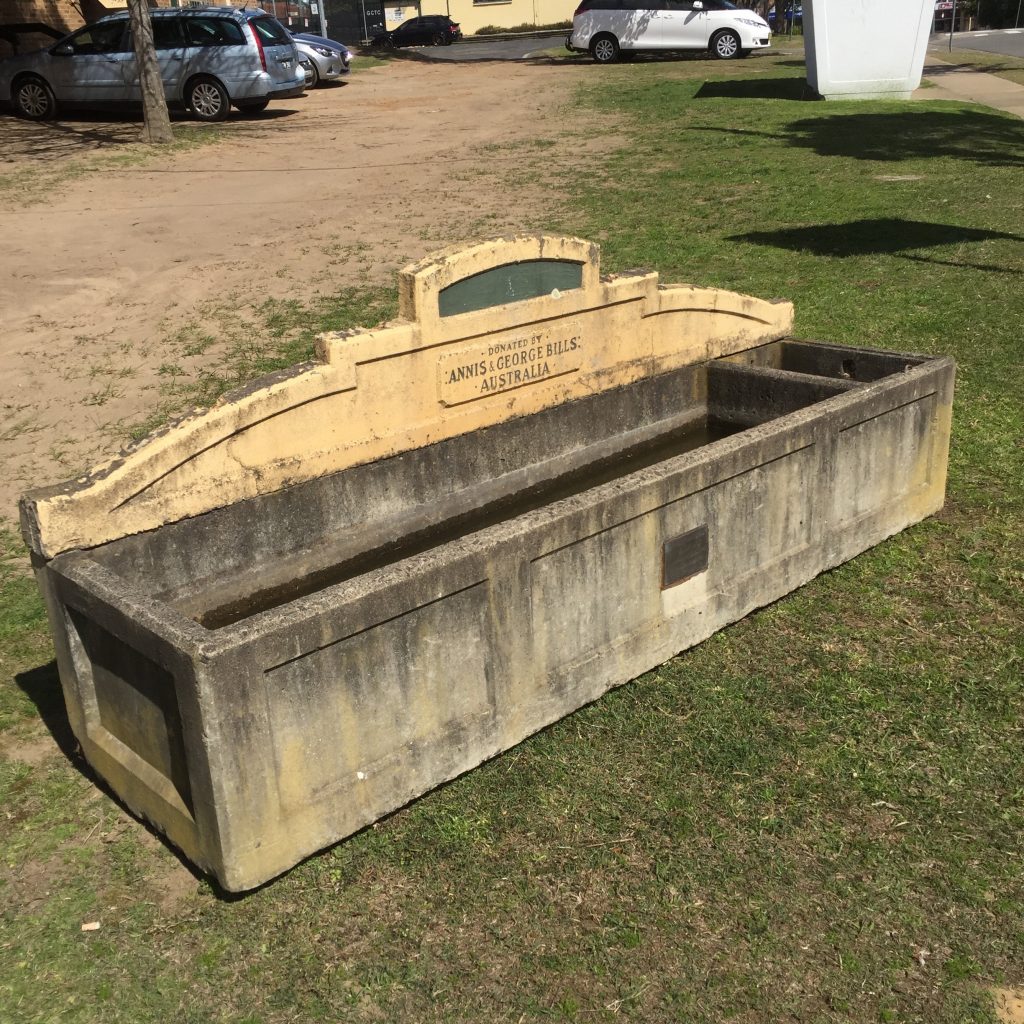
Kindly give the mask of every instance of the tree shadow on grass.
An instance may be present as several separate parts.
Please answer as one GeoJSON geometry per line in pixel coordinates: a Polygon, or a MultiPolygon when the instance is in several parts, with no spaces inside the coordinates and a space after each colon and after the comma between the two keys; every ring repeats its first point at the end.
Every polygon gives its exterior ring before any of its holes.
{"type": "Polygon", "coordinates": [[[905,250],[918,250],[932,247],[1000,239],[1024,242],[1024,236],[997,231],[891,218],[884,218],[770,231],[758,231],[732,236],[728,240],[762,245],[823,256],[842,258],[867,255],[888,254],[918,262],[1018,275],[1024,273],[1016,269],[991,265],[942,260],[920,255],[911,255],[905,250]]]}
{"type": "Polygon", "coordinates": [[[816,100],[819,98],[803,78],[767,78],[726,81],[709,81],[704,83],[695,95],[695,99],[725,98],[732,99],[816,100]]]}
{"type": "Polygon", "coordinates": [[[1012,117],[967,110],[936,111],[917,108],[891,112],[837,113],[793,121],[778,133],[716,127],[696,127],[690,130],[775,138],[791,146],[810,149],[822,156],[841,156],[853,159],[892,162],[930,157],[952,158],[995,167],[1024,167],[1024,122],[1012,117]]]}
{"type": "Polygon", "coordinates": [[[809,148],[821,155],[849,157],[862,160],[895,161],[924,157],[951,157],[991,166],[1024,166],[1024,123],[1017,119],[972,110],[948,111],[909,110],[904,112],[851,114],[806,119],[789,124],[789,144],[809,148]]]}
{"type": "MultiPolygon", "coordinates": [[[[56,161],[141,143],[142,121],[138,111],[131,108],[113,108],[100,111],[77,110],[62,112],[59,119],[50,121],[30,121],[0,112],[0,131],[3,135],[5,145],[0,161],[18,159],[42,161],[56,161]]],[[[197,121],[185,110],[170,110],[170,117],[175,126],[186,126],[211,131],[227,128],[234,131],[291,116],[297,112],[297,108],[277,106],[258,113],[231,112],[229,119],[222,124],[206,125],[197,121]]]]}

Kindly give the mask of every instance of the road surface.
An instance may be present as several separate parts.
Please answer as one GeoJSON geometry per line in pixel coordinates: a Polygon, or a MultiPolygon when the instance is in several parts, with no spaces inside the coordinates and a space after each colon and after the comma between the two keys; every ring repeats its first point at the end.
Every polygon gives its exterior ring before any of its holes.
{"type": "Polygon", "coordinates": [[[513,61],[522,59],[536,52],[557,47],[564,47],[567,30],[547,36],[485,42],[460,42],[445,46],[432,47],[432,46],[402,48],[399,52],[417,55],[425,59],[460,62],[499,61],[513,61]]]}
{"type": "Polygon", "coordinates": [[[981,31],[953,34],[953,49],[969,49],[996,53],[1024,59],[1024,28],[1016,29],[981,31]]]}

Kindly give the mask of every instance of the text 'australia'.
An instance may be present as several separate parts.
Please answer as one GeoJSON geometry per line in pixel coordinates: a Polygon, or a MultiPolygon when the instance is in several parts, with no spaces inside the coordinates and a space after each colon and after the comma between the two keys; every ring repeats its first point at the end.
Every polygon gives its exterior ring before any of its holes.
{"type": "Polygon", "coordinates": [[[552,375],[551,359],[577,351],[580,345],[579,337],[543,342],[537,337],[494,344],[488,347],[488,358],[451,367],[445,383],[452,385],[469,380],[476,380],[479,384],[479,391],[481,395],[536,381],[552,375]]]}
{"type": "Polygon", "coordinates": [[[582,343],[578,333],[556,338],[542,332],[508,339],[489,341],[459,353],[447,353],[439,364],[440,399],[448,405],[468,401],[540,381],[578,369],[581,363],[582,343]]]}

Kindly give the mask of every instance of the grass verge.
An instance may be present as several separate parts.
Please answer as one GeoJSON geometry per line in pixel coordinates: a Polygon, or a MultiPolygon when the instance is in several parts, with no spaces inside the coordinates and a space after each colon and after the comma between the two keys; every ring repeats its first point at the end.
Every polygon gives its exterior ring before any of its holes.
{"type": "MultiPolygon", "coordinates": [[[[691,281],[796,301],[799,336],[956,356],[960,368],[947,510],[812,583],[240,901],[219,898],[53,748],[39,718],[59,726],[59,704],[42,609],[9,537],[0,567],[0,668],[4,674],[0,771],[0,1001],[13,1021],[379,1021],[992,1022],[992,989],[1024,986],[1024,771],[1020,768],[1024,618],[1024,359],[1023,131],[1018,120],[952,104],[804,103],[799,75],[781,57],[722,67],[690,60],[601,68],[568,113],[578,132],[614,123],[624,142],[574,168],[535,152],[535,172],[571,199],[552,228],[602,241],[605,271],[654,266],[666,281],[691,281]]],[[[309,339],[288,307],[267,311],[282,329],[256,354],[235,353],[215,327],[208,343],[225,345],[224,371],[201,399],[238,378],[302,356],[309,339]]]]}
{"type": "Polygon", "coordinates": [[[929,56],[933,56],[947,63],[972,70],[995,75],[1024,86],[1024,59],[989,52],[957,48],[951,51],[940,47],[933,47],[929,52],[929,56]]]}

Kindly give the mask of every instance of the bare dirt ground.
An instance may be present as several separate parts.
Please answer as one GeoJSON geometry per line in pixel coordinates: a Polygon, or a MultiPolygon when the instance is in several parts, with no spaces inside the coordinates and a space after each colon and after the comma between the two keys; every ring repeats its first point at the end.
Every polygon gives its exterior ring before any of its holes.
{"type": "Polygon", "coordinates": [[[551,146],[553,156],[573,135],[558,113],[587,67],[512,64],[459,65],[400,61],[354,73],[344,86],[315,90],[299,100],[273,104],[262,118],[228,120],[213,143],[177,153],[139,156],[136,124],[87,117],[38,126],[0,115],[0,369],[0,525],[15,521],[17,497],[26,489],[63,480],[118,452],[129,428],[156,407],[167,364],[181,354],[172,341],[185,327],[273,298],[311,299],[352,287],[393,284],[395,269],[433,249],[464,239],[541,228],[560,197],[528,171],[509,189],[525,154],[535,163],[538,146],[551,146]]]}

